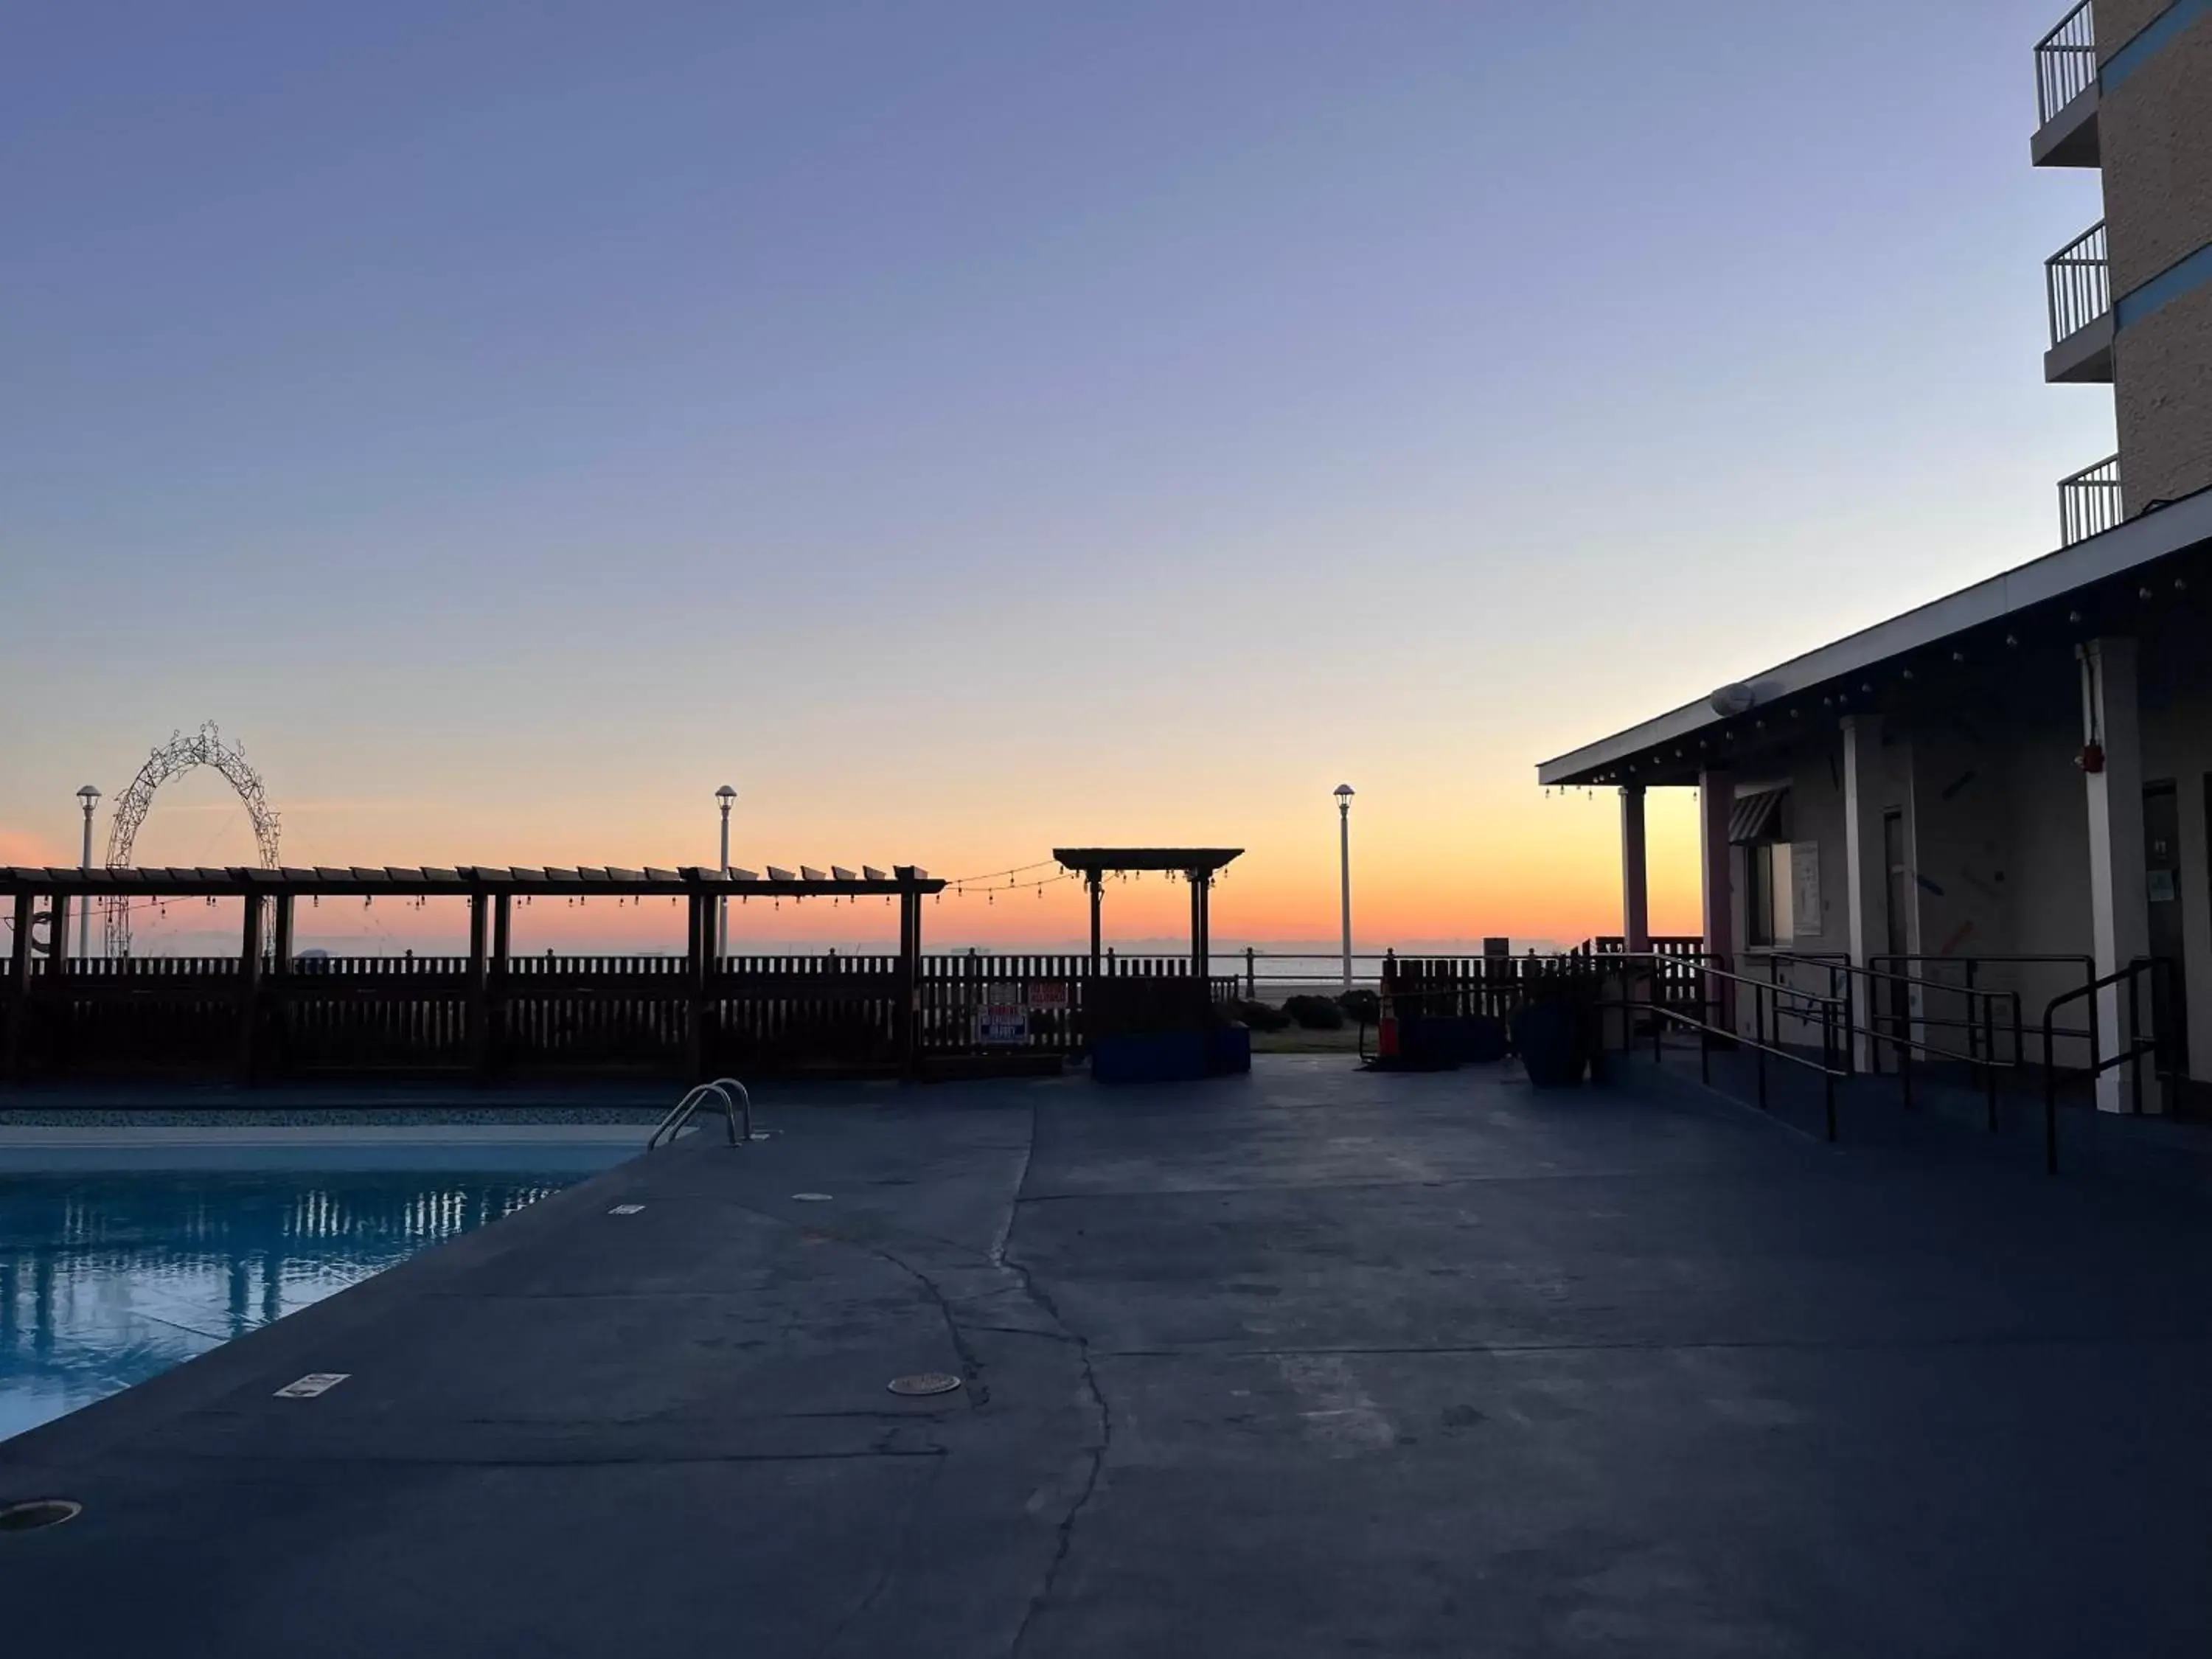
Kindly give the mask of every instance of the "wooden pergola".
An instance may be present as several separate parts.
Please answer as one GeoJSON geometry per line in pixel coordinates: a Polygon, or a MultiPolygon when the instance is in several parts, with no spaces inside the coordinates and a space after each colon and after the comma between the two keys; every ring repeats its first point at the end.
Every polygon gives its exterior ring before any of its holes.
{"type": "Polygon", "coordinates": [[[715,954],[717,902],[731,898],[896,898],[902,910],[898,955],[902,1049],[912,1053],[914,994],[921,956],[921,900],[946,885],[917,866],[789,872],[770,866],[766,874],[701,866],[670,868],[459,866],[160,867],[91,868],[0,866],[0,900],[11,900],[14,925],[9,959],[11,1070],[20,1071],[27,1007],[44,986],[61,988],[70,908],[99,899],[238,898],[245,901],[235,986],[240,1006],[239,1069],[251,1076],[264,973],[289,981],[295,975],[294,916],[299,897],[460,897],[470,906],[465,986],[474,1043],[481,1049],[489,1030],[488,1009],[509,979],[512,907],[515,897],[678,897],[689,905],[684,982],[692,1006],[690,1048],[698,1053],[702,1015],[722,969],[715,954]],[[34,971],[33,918],[46,920],[50,953],[40,971],[34,971]]]}
{"type": "Polygon", "coordinates": [[[1082,874],[1089,891],[1091,923],[1090,960],[1093,975],[1098,973],[1102,955],[1102,903],[1103,878],[1108,873],[1148,872],[1181,873],[1187,880],[1191,890],[1191,958],[1193,975],[1203,982],[1210,975],[1210,890],[1216,875],[1243,851],[1238,848],[1064,848],[1054,849],[1054,858],[1065,868],[1082,874]]]}

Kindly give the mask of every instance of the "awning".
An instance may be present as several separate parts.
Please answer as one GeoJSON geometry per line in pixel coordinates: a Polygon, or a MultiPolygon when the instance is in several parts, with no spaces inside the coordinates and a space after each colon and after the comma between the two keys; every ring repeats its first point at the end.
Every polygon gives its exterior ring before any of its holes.
{"type": "Polygon", "coordinates": [[[1778,827],[1781,807],[1789,792],[1786,787],[1759,792],[1736,799],[1732,806],[1728,838],[1731,845],[1749,845],[1773,839],[1778,827]]]}

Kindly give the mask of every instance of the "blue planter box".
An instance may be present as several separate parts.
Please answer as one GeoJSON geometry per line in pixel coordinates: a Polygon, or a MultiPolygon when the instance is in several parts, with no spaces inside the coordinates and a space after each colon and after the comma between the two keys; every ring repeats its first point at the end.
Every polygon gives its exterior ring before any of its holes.
{"type": "Polygon", "coordinates": [[[1243,1027],[1222,1027],[1212,1030],[1100,1036],[1091,1046],[1091,1074],[1095,1081],[1110,1084],[1133,1084],[1191,1080],[1251,1070],[1249,1034],[1243,1027]]]}

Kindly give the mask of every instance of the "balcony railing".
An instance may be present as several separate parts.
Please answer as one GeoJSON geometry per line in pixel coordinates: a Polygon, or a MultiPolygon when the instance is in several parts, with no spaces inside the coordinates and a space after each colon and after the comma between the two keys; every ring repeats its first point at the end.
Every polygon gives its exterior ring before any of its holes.
{"type": "Polygon", "coordinates": [[[2115,455],[2061,481],[2059,487],[2063,546],[2069,546],[2120,525],[2124,519],[2118,456],[2115,455]]]}
{"type": "Polygon", "coordinates": [[[2051,344],[2054,347],[2108,313],[2112,304],[2106,223],[2101,222],[2046,261],[2046,286],[2050,315],[2051,344]]]}
{"type": "Polygon", "coordinates": [[[2091,0],[2082,0],[2035,48],[2039,104],[2039,125],[2046,124],[2096,82],[2098,67],[2091,0]]]}

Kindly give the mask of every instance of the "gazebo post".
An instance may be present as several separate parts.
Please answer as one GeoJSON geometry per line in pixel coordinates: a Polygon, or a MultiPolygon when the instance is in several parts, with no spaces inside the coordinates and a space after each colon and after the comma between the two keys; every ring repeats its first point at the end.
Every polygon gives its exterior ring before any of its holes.
{"type": "Polygon", "coordinates": [[[1206,975],[1206,961],[1203,876],[1199,871],[1192,870],[1184,872],[1190,891],[1191,969],[1194,978],[1203,979],[1206,975]]]}
{"type": "Polygon", "coordinates": [[[1089,890],[1091,930],[1090,936],[1090,972],[1094,978],[1100,971],[1102,938],[1103,871],[1094,868],[1085,872],[1089,890]]]}

